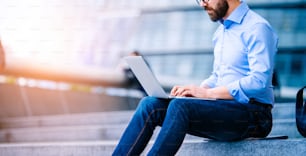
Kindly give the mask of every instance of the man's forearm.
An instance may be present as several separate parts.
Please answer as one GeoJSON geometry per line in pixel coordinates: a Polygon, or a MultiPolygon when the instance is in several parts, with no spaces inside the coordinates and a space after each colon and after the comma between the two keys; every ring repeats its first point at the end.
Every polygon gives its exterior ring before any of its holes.
{"type": "Polygon", "coordinates": [[[207,90],[207,94],[208,98],[221,99],[233,99],[233,98],[230,94],[228,89],[226,87],[222,86],[221,87],[211,88],[207,90]]]}

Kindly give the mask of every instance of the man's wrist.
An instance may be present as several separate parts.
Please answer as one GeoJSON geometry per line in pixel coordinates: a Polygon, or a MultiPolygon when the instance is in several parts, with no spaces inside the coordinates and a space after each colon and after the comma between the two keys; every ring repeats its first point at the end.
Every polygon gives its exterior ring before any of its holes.
{"type": "Polygon", "coordinates": [[[214,89],[207,89],[207,90],[206,94],[207,98],[214,98],[212,99],[216,98],[216,94],[214,93],[214,89]]]}

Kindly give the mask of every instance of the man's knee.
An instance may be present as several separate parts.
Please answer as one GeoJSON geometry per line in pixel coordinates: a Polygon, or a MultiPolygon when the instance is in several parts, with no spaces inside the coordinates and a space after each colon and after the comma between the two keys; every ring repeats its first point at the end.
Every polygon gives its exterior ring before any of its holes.
{"type": "Polygon", "coordinates": [[[165,100],[150,96],[145,96],[147,97],[143,97],[139,103],[138,108],[136,109],[144,111],[145,109],[145,111],[149,111],[160,108],[164,108],[166,104],[166,101],[165,100]]]}
{"type": "Polygon", "coordinates": [[[185,111],[189,109],[187,108],[191,105],[189,103],[188,105],[188,100],[184,99],[174,99],[170,102],[169,107],[168,109],[181,110],[185,111]]]}

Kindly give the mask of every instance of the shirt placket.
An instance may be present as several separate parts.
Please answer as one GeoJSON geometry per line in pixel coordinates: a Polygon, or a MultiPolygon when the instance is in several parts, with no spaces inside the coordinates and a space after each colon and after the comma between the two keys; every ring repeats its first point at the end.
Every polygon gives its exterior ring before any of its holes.
{"type": "Polygon", "coordinates": [[[226,30],[224,27],[223,30],[221,42],[220,61],[219,69],[220,75],[219,80],[219,84],[222,84],[223,79],[224,75],[225,67],[226,67],[223,56],[224,54],[224,49],[225,51],[224,44],[226,30]]]}

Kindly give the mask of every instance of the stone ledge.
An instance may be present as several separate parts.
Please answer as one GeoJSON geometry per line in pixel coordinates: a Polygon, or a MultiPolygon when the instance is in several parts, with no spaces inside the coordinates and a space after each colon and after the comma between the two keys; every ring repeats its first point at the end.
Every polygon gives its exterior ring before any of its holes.
{"type": "MultiPolygon", "coordinates": [[[[261,155],[265,156],[270,155],[287,155],[302,156],[306,155],[306,139],[302,138],[302,139],[273,140],[247,140],[235,142],[223,142],[199,140],[194,141],[190,140],[185,141],[180,149],[177,154],[179,156],[193,155],[202,156],[224,156],[233,155],[237,156],[254,155],[261,155]]],[[[21,156],[25,155],[38,156],[55,156],[53,155],[62,156],[72,155],[75,156],[84,156],[82,155],[92,156],[111,155],[112,152],[117,142],[118,141],[100,141],[98,142],[87,142],[45,143],[31,143],[9,144],[0,144],[0,155],[11,156],[21,156]]],[[[148,149],[148,147],[144,153],[145,155],[148,149]]],[[[150,142],[149,147],[153,144],[150,142]]]]}
{"type": "Polygon", "coordinates": [[[128,110],[124,110],[120,111],[101,112],[91,113],[86,113],[72,114],[50,115],[39,116],[25,117],[0,118],[0,125],[1,129],[10,128],[16,128],[39,127],[44,127],[65,126],[88,125],[93,125],[116,124],[123,124],[128,123],[133,114],[134,111],[128,110]]]}
{"type": "MultiPolygon", "coordinates": [[[[0,118],[0,126],[2,129],[7,128],[14,128],[37,127],[42,127],[59,126],[66,125],[64,126],[79,125],[104,124],[117,124],[128,123],[134,112],[134,110],[122,110],[120,111],[100,112],[92,113],[94,112],[88,113],[71,114],[51,115],[38,116],[26,117],[18,117],[4,118],[0,118]]],[[[295,119],[295,105],[292,103],[286,103],[284,104],[276,103],[274,108],[272,110],[273,118],[278,120],[279,119],[295,119]]]]}
{"type": "Polygon", "coordinates": [[[178,154],[179,155],[192,155],[213,156],[217,155],[220,156],[224,156],[233,155],[237,156],[254,155],[261,155],[266,156],[273,155],[271,156],[287,155],[302,156],[306,155],[306,139],[300,139],[276,140],[247,140],[235,142],[225,143],[227,142],[221,142],[211,141],[204,143],[184,143],[184,144],[178,154]]]}
{"type": "MultiPolygon", "coordinates": [[[[88,141],[111,140],[118,140],[122,134],[124,130],[128,123],[123,124],[112,124],[90,125],[63,126],[41,127],[20,128],[0,129],[0,142],[37,142],[46,141],[51,142],[51,141],[55,142],[60,141],[88,141]]],[[[295,123],[292,119],[288,120],[278,120],[274,121],[274,124],[270,136],[279,135],[286,135],[290,138],[302,138],[302,137],[297,130],[295,123]]],[[[158,134],[160,127],[157,127],[154,133],[153,138],[158,134]]],[[[189,139],[193,137],[185,137],[189,139]]]]}

